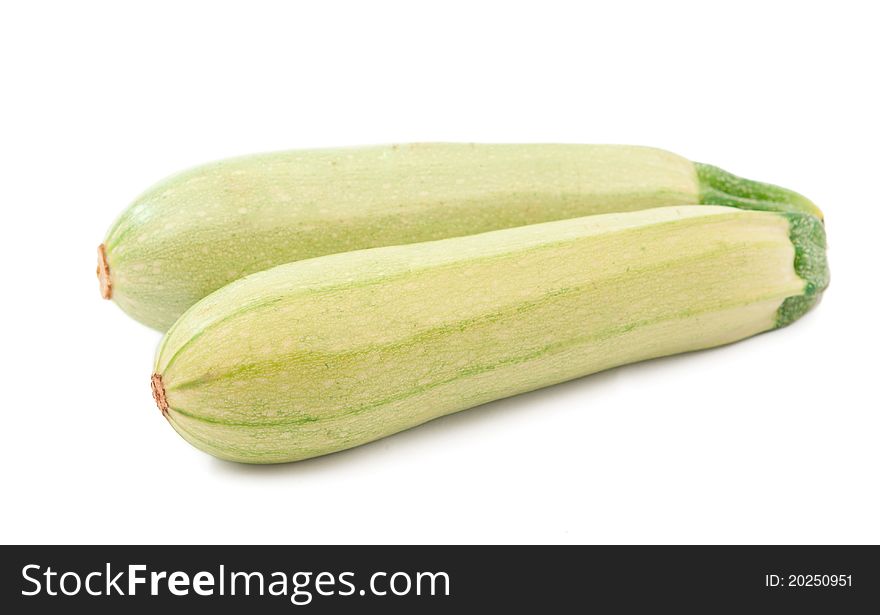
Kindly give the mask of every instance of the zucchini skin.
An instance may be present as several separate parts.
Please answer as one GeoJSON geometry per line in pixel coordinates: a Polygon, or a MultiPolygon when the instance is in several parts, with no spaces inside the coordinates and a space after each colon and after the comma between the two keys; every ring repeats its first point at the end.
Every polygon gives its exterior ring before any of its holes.
{"type": "Polygon", "coordinates": [[[816,242],[825,229],[813,216],[709,206],[682,206],[571,219],[437,241],[343,253],[283,265],[236,281],[194,305],[167,333],[157,353],[152,381],[155,399],[167,420],[189,443],[219,458],[246,463],[280,463],[321,455],[360,445],[460,410],[635,361],[726,344],[788,324],[814,305],[828,281],[825,253],[816,242]],[[809,305],[785,306],[798,297],[809,297],[809,305]]]}
{"type": "Polygon", "coordinates": [[[631,211],[667,205],[707,203],[773,210],[781,193],[756,190],[759,185],[662,150],[635,146],[530,144],[526,145],[430,143],[420,144],[280,152],[219,161],[174,176],[155,185],[134,201],[112,226],[98,254],[102,292],[136,320],[164,332],[194,302],[242,276],[285,263],[344,251],[433,240],[587,215],[631,211]]]}

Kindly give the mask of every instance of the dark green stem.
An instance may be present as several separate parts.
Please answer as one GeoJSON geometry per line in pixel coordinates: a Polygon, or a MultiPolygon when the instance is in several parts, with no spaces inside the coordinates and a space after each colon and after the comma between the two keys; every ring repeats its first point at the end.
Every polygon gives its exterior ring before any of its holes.
{"type": "Polygon", "coordinates": [[[824,224],[814,216],[802,213],[785,213],[790,225],[789,236],[795,249],[795,257],[794,266],[796,274],[806,282],[803,294],[786,298],[777,313],[776,327],[783,327],[795,321],[817,304],[829,283],[829,272],[826,255],[826,237],[824,224]]]}
{"type": "Polygon", "coordinates": [[[711,165],[695,163],[696,170],[700,184],[700,200],[702,204],[720,205],[752,210],[772,211],[782,213],[799,213],[810,214],[822,221],[824,215],[817,206],[805,197],[793,191],[777,186],[742,178],[711,165]]]}

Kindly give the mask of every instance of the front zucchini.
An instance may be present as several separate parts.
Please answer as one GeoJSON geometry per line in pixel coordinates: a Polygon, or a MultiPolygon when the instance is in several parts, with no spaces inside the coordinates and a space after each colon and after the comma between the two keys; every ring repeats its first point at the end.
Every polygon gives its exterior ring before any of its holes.
{"type": "Polygon", "coordinates": [[[635,361],[730,343],[793,321],[814,304],[827,284],[823,225],[815,217],[712,206],[682,206],[578,218],[430,242],[337,254],[284,265],[239,280],[198,302],[168,332],[157,354],[152,385],[158,406],[175,429],[196,447],[224,459],[253,463],[271,463],[298,460],[356,446],[469,407],[635,361]]]}
{"type": "Polygon", "coordinates": [[[675,154],[652,148],[602,145],[486,145],[441,143],[272,153],[217,162],[163,180],[140,197],[117,219],[99,250],[99,274],[104,298],[111,298],[135,319],[161,330],[167,329],[188,307],[211,292],[243,276],[281,264],[323,255],[373,247],[419,242],[586,215],[630,211],[675,204],[722,204],[748,209],[819,212],[808,200],[787,190],[737,178],[714,167],[697,165],[675,154]]]}

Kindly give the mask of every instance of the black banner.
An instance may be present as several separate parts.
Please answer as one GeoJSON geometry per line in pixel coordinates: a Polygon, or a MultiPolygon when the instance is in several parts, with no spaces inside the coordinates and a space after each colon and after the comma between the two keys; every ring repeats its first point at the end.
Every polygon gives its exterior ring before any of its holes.
{"type": "Polygon", "coordinates": [[[548,612],[605,606],[625,611],[646,605],[683,612],[712,612],[721,608],[772,609],[849,613],[880,604],[880,547],[798,546],[671,546],[667,547],[559,546],[362,546],[202,546],[15,546],[2,548],[2,606],[15,608],[4,612],[57,612],[69,608],[82,608],[91,613],[139,612],[158,608],[168,612],[228,606],[244,612],[277,613],[325,613],[380,609],[384,613],[446,613],[454,609],[480,606],[524,612],[533,609],[548,612]]]}

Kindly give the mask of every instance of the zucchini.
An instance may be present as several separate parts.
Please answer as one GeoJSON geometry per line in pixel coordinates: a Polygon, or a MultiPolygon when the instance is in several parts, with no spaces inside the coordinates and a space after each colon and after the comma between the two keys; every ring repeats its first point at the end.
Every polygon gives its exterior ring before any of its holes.
{"type": "Polygon", "coordinates": [[[630,211],[666,205],[708,203],[747,208],[820,213],[810,201],[790,191],[737,178],[714,167],[696,164],[674,154],[652,148],[599,145],[518,145],[418,144],[410,145],[272,153],[217,162],[173,176],[146,191],[116,221],[99,250],[98,274],[102,293],[138,321],[164,331],[190,306],[211,292],[243,276],[284,263],[351,250],[439,239],[586,215],[630,211]]]}
{"type": "Polygon", "coordinates": [[[791,323],[816,303],[828,282],[823,223],[809,214],[750,211],[720,206],[679,206],[569,219],[436,241],[347,252],[281,265],[234,282],[195,304],[167,333],[157,353],[151,384],[157,405],[176,431],[193,445],[219,458],[250,463],[274,463],[303,459],[356,446],[466,408],[635,361],[721,345],[791,323]]]}

